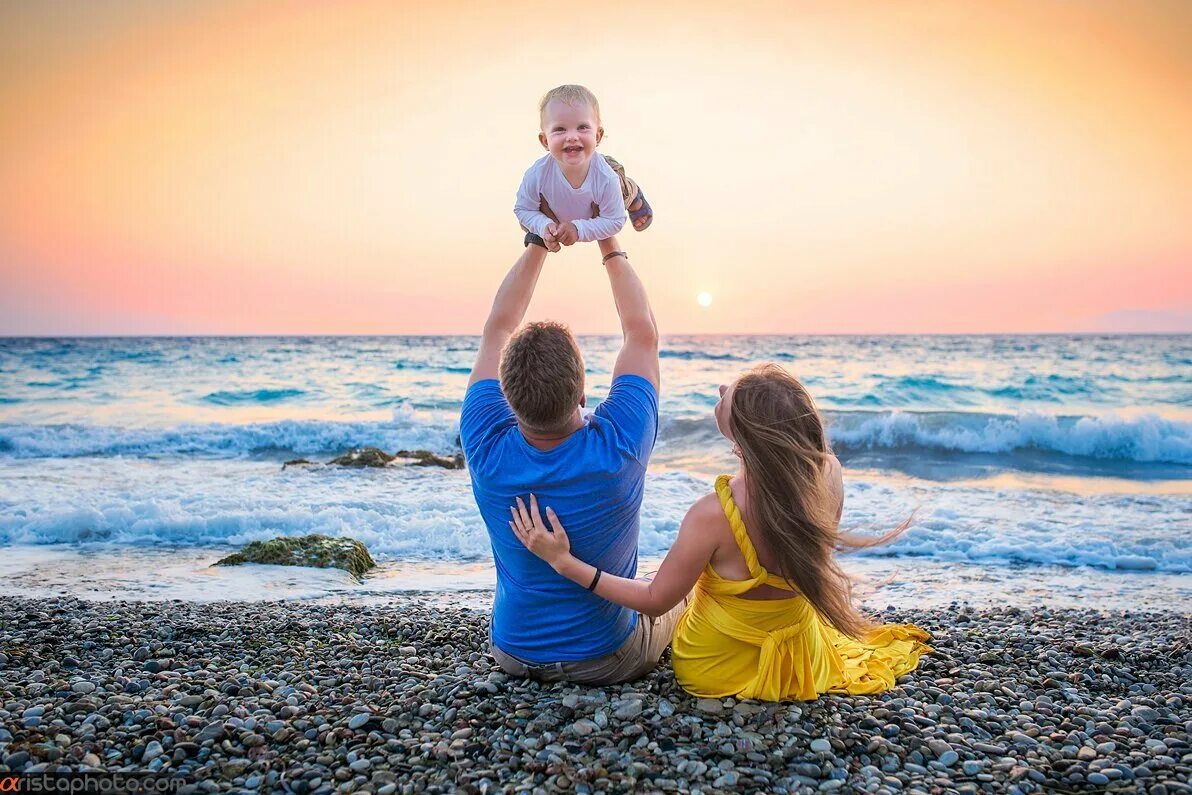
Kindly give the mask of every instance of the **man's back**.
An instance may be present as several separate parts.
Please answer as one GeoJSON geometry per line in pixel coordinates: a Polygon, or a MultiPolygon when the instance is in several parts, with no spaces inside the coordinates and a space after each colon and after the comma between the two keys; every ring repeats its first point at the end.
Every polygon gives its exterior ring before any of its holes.
{"type": "Polygon", "coordinates": [[[496,379],[476,381],[467,391],[461,417],[461,435],[476,500],[491,538],[497,574],[493,619],[493,643],[503,651],[528,662],[541,663],[595,659],[616,650],[633,631],[636,614],[590,593],[558,575],[524,547],[509,528],[509,509],[516,499],[534,492],[543,506],[551,506],[566,524],[575,555],[612,574],[634,578],[637,564],[638,516],[643,493],[645,472],[657,431],[657,391],[647,379],[626,373],[615,378],[610,392],[585,425],[554,448],[543,452],[527,443],[496,379]]]}

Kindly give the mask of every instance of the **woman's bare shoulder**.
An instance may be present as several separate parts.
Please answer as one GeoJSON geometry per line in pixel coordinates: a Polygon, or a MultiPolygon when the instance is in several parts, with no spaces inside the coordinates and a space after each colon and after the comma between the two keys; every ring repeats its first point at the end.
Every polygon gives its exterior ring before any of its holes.
{"type": "Polygon", "coordinates": [[[696,500],[687,512],[684,522],[693,529],[706,533],[713,533],[722,532],[731,534],[731,530],[717,494],[713,492],[702,496],[696,500]]]}

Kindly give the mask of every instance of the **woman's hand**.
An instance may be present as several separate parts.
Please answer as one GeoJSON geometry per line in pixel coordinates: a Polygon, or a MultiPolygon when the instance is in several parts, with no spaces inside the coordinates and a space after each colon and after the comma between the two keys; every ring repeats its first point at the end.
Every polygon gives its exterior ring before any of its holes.
{"type": "Polygon", "coordinates": [[[559,563],[570,557],[570,544],[563,527],[551,508],[546,509],[548,520],[553,531],[548,530],[543,521],[535,495],[531,494],[529,510],[519,496],[516,507],[510,506],[513,519],[509,524],[514,533],[527,549],[557,570],[559,563]]]}

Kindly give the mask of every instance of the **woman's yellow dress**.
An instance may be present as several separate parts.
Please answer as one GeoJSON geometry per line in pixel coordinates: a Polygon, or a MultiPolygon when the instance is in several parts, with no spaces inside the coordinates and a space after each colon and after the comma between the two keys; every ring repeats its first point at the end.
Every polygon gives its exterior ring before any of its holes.
{"type": "Polygon", "coordinates": [[[739,596],[763,583],[790,590],[788,583],[762,568],[733,498],[728,474],[717,478],[716,490],[737,543],[747,564],[751,580],[723,580],[709,563],[696,584],[693,600],[678,622],[672,642],[673,669],[681,687],[699,697],[738,697],[771,701],[816,699],[821,693],[873,694],[895,687],[895,678],[916,668],[921,654],[931,651],[927,632],[913,625],[887,625],[875,627],[862,641],[848,637],[823,620],[803,595],[777,600],[746,599],[739,596]]]}

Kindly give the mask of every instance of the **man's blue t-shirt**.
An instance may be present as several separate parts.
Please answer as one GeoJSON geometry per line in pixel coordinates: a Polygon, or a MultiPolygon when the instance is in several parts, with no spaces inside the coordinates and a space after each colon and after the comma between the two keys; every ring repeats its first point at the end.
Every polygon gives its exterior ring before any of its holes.
{"type": "Polygon", "coordinates": [[[462,408],[460,434],[476,500],[491,539],[497,576],[492,625],[493,643],[503,651],[532,664],[595,659],[618,649],[636,626],[636,613],[599,597],[563,577],[522,545],[509,526],[510,505],[534,492],[541,508],[552,507],[569,535],[572,555],[608,573],[629,578],[636,576],[639,515],[647,463],[655,441],[658,423],[657,392],[652,384],[642,376],[627,374],[615,378],[608,394],[582,428],[550,451],[537,450],[526,441],[496,379],[475,382],[467,391],[462,408]]]}

